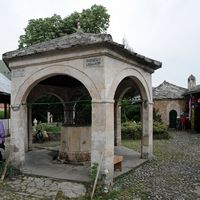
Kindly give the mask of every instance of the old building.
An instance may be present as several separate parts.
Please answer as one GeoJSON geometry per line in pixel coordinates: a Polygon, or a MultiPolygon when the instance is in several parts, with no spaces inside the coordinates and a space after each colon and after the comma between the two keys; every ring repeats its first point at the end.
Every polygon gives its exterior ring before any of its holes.
{"type": "Polygon", "coordinates": [[[185,100],[183,94],[184,93],[188,90],[187,89],[182,87],[177,86],[166,81],[165,81],[157,87],[153,88],[153,93],[154,109],[158,111],[158,112],[161,116],[163,122],[170,128],[176,128],[176,121],[177,117],[180,117],[181,113],[185,111],[185,100]]]}
{"type": "Polygon", "coordinates": [[[8,135],[9,133],[9,129],[10,125],[9,121],[10,115],[10,101],[11,85],[11,81],[2,74],[0,72],[0,118],[3,122],[5,131],[5,134],[8,135]]]}
{"type": "Polygon", "coordinates": [[[189,75],[191,76],[188,79],[188,88],[187,92],[183,93],[184,98],[185,96],[186,106],[186,110],[188,114],[189,118],[191,122],[191,128],[198,132],[200,132],[200,85],[196,85],[196,79],[193,75],[189,75]]]}
{"type": "MultiPolygon", "coordinates": [[[[110,171],[106,177],[106,183],[111,183],[113,179],[114,167],[113,168],[114,156],[114,144],[120,145],[121,137],[121,116],[119,102],[130,88],[134,88],[138,90],[140,94],[142,102],[142,121],[143,127],[142,148],[141,157],[152,158],[152,125],[153,121],[152,116],[153,109],[152,86],[152,78],[151,74],[157,69],[161,67],[161,63],[125,49],[124,46],[114,42],[109,34],[93,34],[77,32],[76,34],[69,35],[21,49],[9,52],[3,55],[4,62],[8,65],[12,72],[11,101],[11,142],[14,146],[14,150],[12,160],[13,164],[19,167],[22,166],[25,160],[25,153],[30,149],[32,142],[32,132],[31,105],[34,100],[45,93],[54,95],[59,99],[63,106],[63,114],[65,121],[72,121],[76,123],[74,115],[67,112],[66,101],[76,102],[77,99],[87,96],[91,103],[92,108],[91,115],[91,122],[87,130],[88,144],[85,139],[81,145],[89,145],[87,149],[87,155],[90,157],[91,163],[99,163],[102,157],[102,172],[106,170],[110,171]]],[[[74,126],[67,126],[67,129],[73,130],[74,126]]],[[[77,106],[74,103],[73,107],[77,106]]]]}

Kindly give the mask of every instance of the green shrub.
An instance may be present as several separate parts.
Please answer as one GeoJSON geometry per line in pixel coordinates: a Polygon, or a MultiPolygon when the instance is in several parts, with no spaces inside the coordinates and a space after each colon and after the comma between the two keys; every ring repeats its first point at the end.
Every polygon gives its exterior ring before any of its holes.
{"type": "MultiPolygon", "coordinates": [[[[122,135],[122,139],[141,139],[142,133],[142,124],[141,122],[130,121],[122,123],[122,130],[121,128],[122,135]]],[[[161,122],[154,122],[153,125],[153,139],[169,139],[169,134],[168,134],[166,126],[161,122]]]]}
{"type": "Polygon", "coordinates": [[[58,124],[55,124],[51,125],[47,125],[46,127],[46,131],[49,132],[56,133],[60,133],[61,130],[61,126],[58,124]]]}
{"type": "MultiPolygon", "coordinates": [[[[21,174],[20,170],[15,168],[16,167],[12,166],[13,165],[9,163],[7,166],[7,170],[5,176],[5,178],[9,177],[13,177],[21,174]]],[[[5,164],[5,162],[0,161],[0,177],[1,177],[4,170],[5,164]]]]}
{"type": "Polygon", "coordinates": [[[43,132],[44,131],[50,132],[53,133],[60,133],[61,127],[59,124],[55,123],[51,124],[43,123],[38,123],[38,125],[36,127],[36,131],[40,131],[39,130],[43,132]]]}
{"type": "Polygon", "coordinates": [[[0,119],[3,119],[4,117],[4,111],[0,111],[0,119]]]}
{"type": "Polygon", "coordinates": [[[142,122],[129,121],[127,122],[122,123],[122,131],[121,129],[122,135],[122,139],[141,139],[142,128],[141,123],[142,122]]]}
{"type": "Polygon", "coordinates": [[[153,126],[153,138],[156,139],[169,139],[169,135],[167,131],[167,128],[162,122],[154,121],[153,126]]]}

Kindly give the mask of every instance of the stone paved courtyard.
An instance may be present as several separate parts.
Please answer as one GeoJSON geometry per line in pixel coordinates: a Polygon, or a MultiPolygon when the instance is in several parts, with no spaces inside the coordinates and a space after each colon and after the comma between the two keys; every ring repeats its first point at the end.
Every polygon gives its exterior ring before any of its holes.
{"type": "Polygon", "coordinates": [[[150,199],[155,200],[159,199],[182,200],[188,199],[189,200],[195,200],[200,199],[200,134],[193,134],[185,132],[172,132],[171,135],[173,138],[169,140],[163,141],[154,141],[154,152],[155,158],[141,167],[117,180],[114,186],[115,190],[117,190],[116,195],[116,199],[150,199]]]}
{"type": "MultiPolygon", "coordinates": [[[[139,200],[148,199],[157,200],[161,199],[180,200],[200,200],[200,134],[193,134],[185,132],[171,132],[172,139],[168,140],[154,141],[154,152],[155,158],[151,161],[146,163],[134,171],[132,171],[115,180],[114,187],[114,191],[102,196],[98,195],[97,199],[108,199],[119,200],[124,199],[139,200]]],[[[45,178],[29,177],[25,177],[22,179],[20,178],[13,181],[8,181],[0,185],[0,199],[4,200],[5,199],[54,199],[59,196],[59,191],[65,198],[73,197],[85,194],[86,188],[81,184],[58,181],[45,178]]],[[[135,150],[137,149],[137,145],[133,145],[135,150]]],[[[62,199],[61,197],[56,199],[62,199]]]]}
{"type": "Polygon", "coordinates": [[[70,198],[74,198],[82,196],[84,196],[86,192],[86,189],[84,185],[78,183],[74,183],[65,181],[57,181],[42,177],[29,177],[25,176],[23,177],[18,177],[16,180],[12,181],[8,181],[2,188],[0,199],[4,200],[7,199],[53,199],[70,198]]]}

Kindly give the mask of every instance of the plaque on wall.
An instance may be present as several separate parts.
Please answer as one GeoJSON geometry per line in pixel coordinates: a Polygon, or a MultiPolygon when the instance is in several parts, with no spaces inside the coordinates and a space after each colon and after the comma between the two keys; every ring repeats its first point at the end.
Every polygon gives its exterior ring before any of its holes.
{"type": "Polygon", "coordinates": [[[87,68],[92,67],[98,67],[103,66],[103,58],[101,57],[92,57],[90,58],[86,58],[85,61],[85,67],[89,67],[87,68]]]}
{"type": "Polygon", "coordinates": [[[25,75],[25,69],[16,69],[12,70],[12,77],[15,78],[20,77],[24,77],[25,75]]]}

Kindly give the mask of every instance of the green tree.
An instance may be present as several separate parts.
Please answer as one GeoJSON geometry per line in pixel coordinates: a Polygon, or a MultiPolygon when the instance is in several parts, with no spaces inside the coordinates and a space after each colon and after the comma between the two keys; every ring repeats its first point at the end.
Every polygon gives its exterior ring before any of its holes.
{"type": "Polygon", "coordinates": [[[140,114],[140,106],[141,108],[140,104],[135,104],[129,99],[123,99],[121,102],[121,118],[122,122],[133,121],[139,122],[141,120],[140,117],[141,117],[140,114]]]}
{"type": "Polygon", "coordinates": [[[64,109],[62,104],[59,99],[55,96],[47,94],[47,95],[42,96],[35,101],[34,103],[29,105],[30,106],[32,107],[32,119],[36,118],[37,120],[43,122],[47,122],[47,112],[51,112],[49,113],[53,114],[53,118],[55,122],[61,122],[63,121],[63,117],[64,109]]]}
{"type": "Polygon", "coordinates": [[[100,5],[93,5],[91,8],[82,10],[82,12],[75,12],[68,16],[62,19],[60,15],[55,14],[51,17],[44,18],[34,19],[29,20],[27,27],[25,29],[25,34],[20,36],[19,41],[19,48],[21,48],[45,41],[47,41],[67,34],[71,34],[77,31],[77,23],[79,19],[81,26],[82,30],[87,33],[102,33],[106,32],[109,26],[109,22],[110,16],[107,12],[106,8],[100,5]]]}

